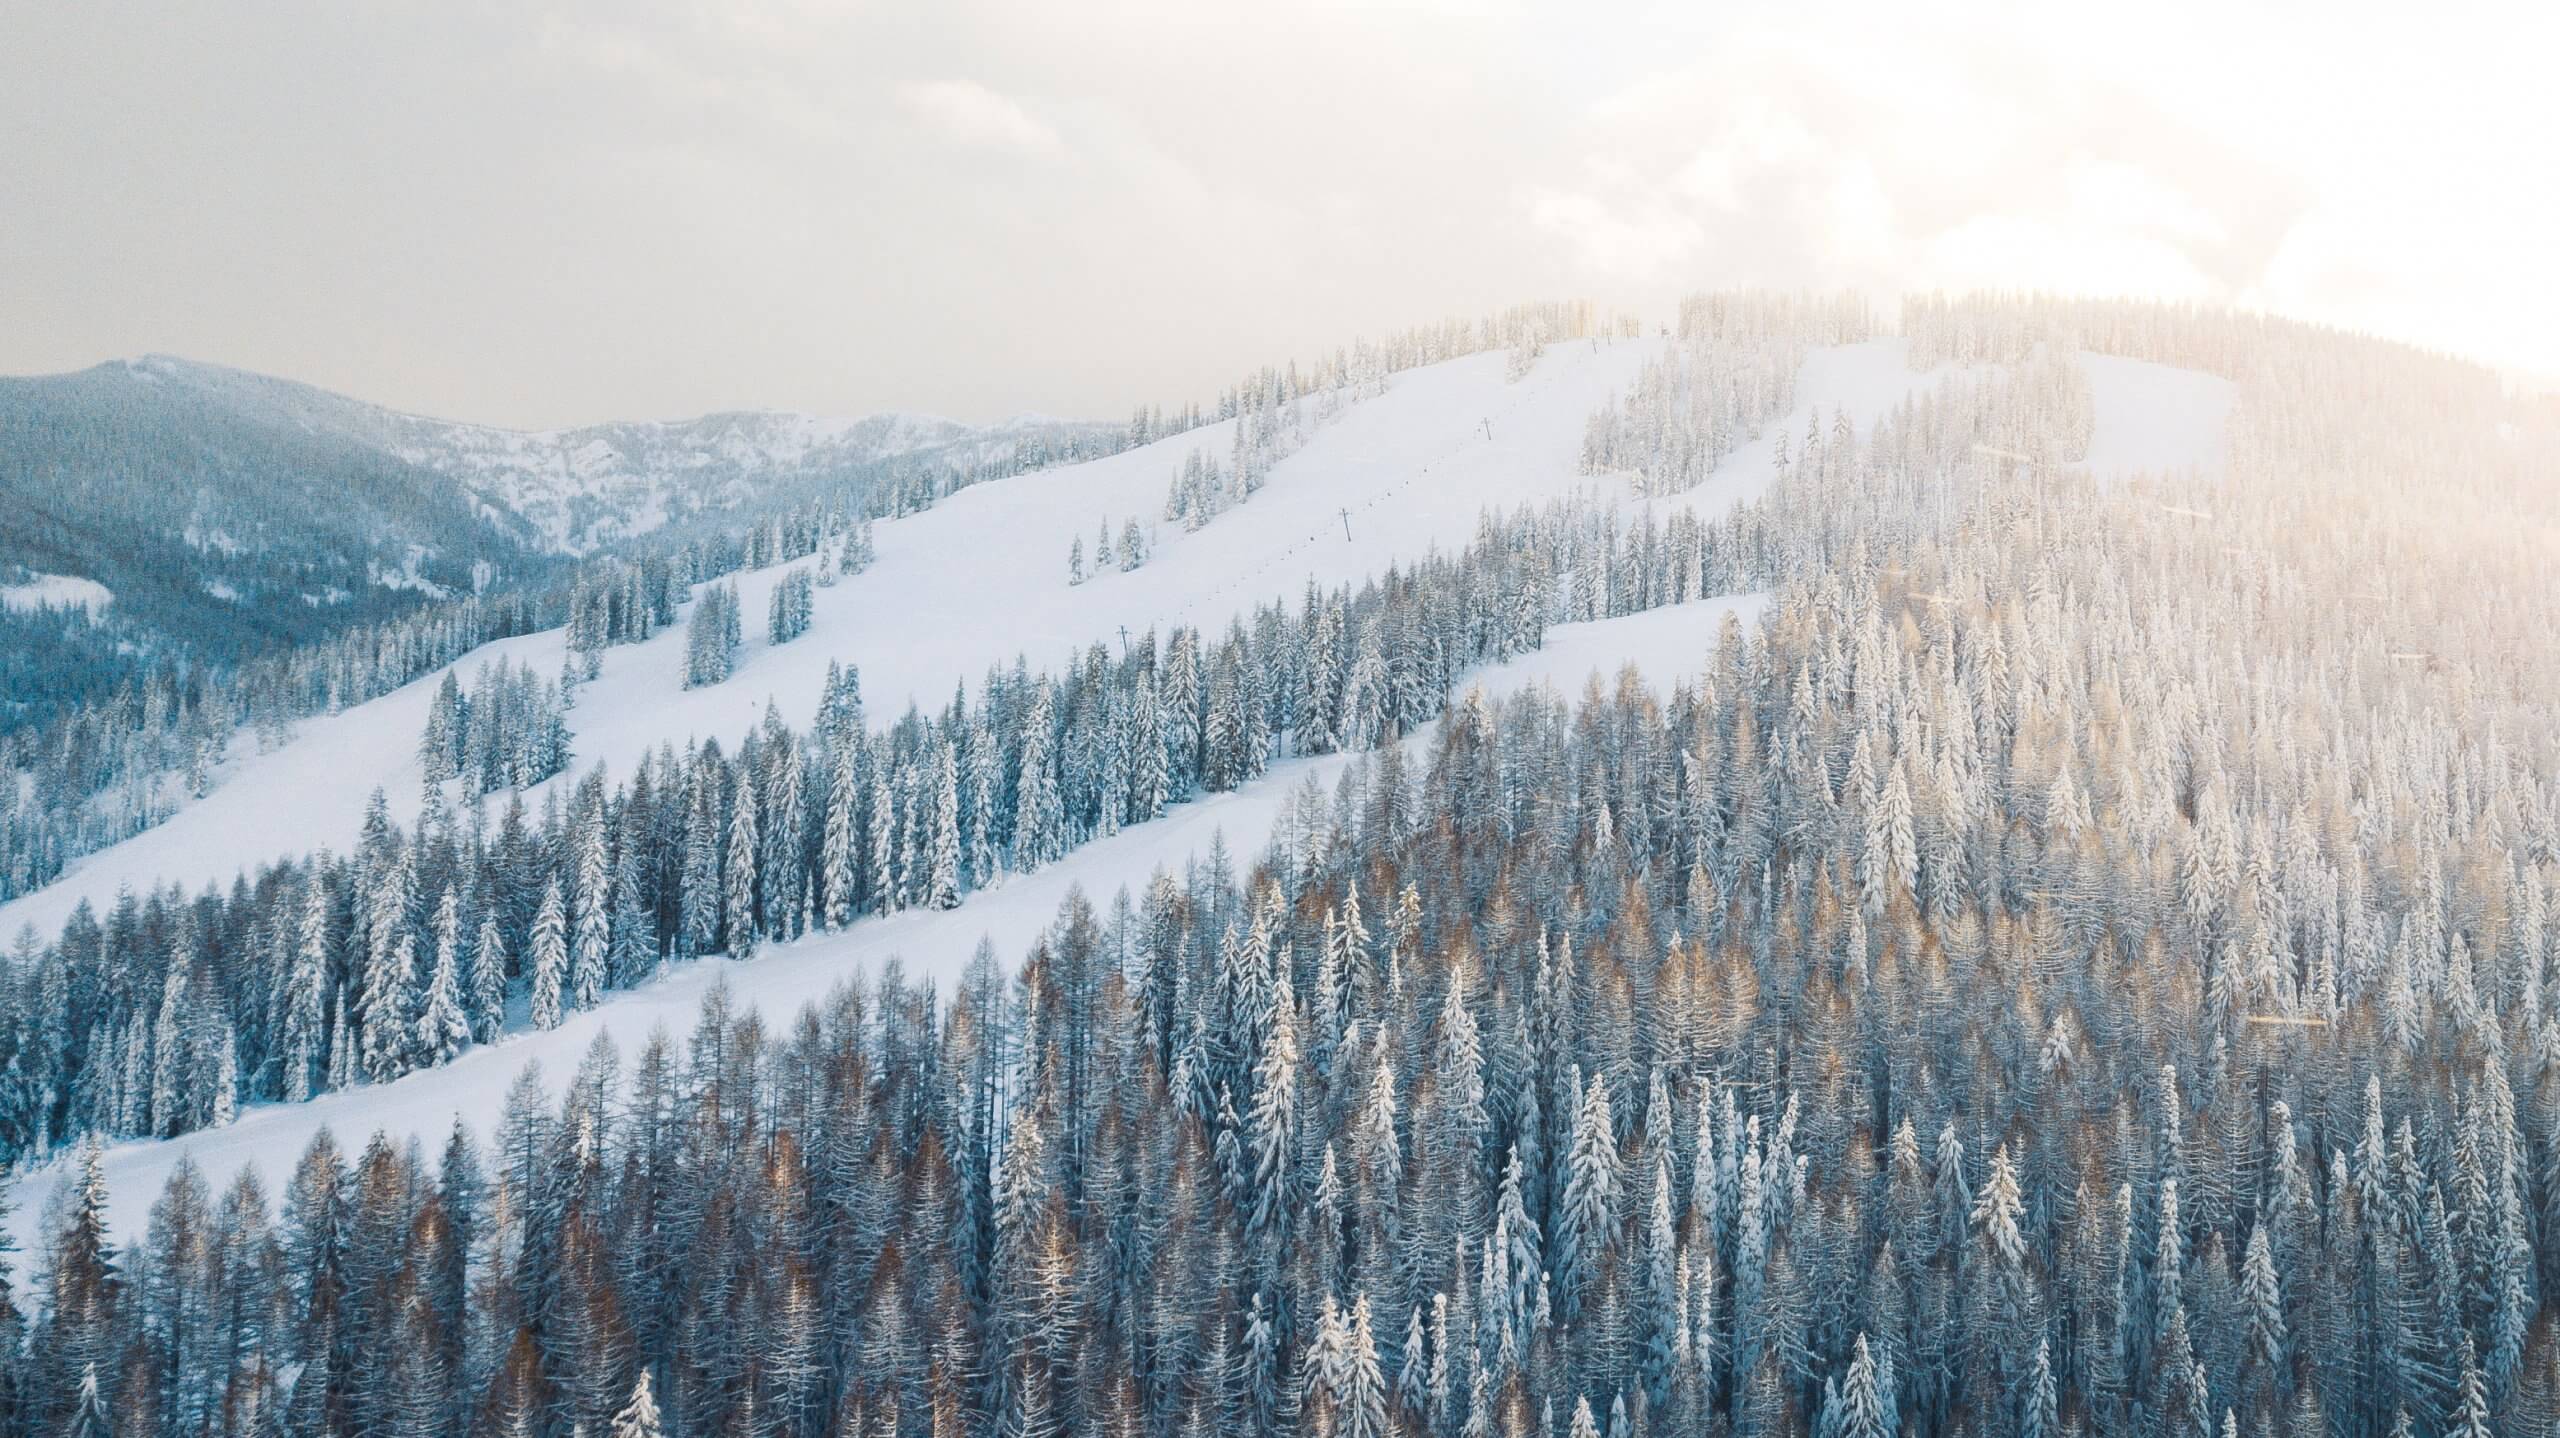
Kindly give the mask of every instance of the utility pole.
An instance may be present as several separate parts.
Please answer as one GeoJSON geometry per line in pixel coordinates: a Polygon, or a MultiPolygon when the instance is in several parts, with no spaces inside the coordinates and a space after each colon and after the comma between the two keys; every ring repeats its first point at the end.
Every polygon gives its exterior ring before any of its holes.
{"type": "Polygon", "coordinates": [[[1126,657],[1128,652],[1128,631],[1126,625],[1119,625],[1118,631],[1123,650],[1123,656],[1126,657]]]}
{"type": "Polygon", "coordinates": [[[1352,539],[1348,519],[1348,506],[1341,508],[1340,513],[1343,523],[1346,541],[1352,539]]]}
{"type": "Polygon", "coordinates": [[[1482,422],[1485,437],[1489,442],[1491,438],[1489,417],[1485,417],[1482,422]]]}

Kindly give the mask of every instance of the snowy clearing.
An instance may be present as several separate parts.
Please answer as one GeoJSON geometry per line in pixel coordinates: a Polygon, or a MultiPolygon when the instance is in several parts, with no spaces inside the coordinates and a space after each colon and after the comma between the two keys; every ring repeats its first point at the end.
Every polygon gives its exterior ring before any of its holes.
{"type": "Polygon", "coordinates": [[[113,602],[113,592],[101,582],[81,577],[38,573],[25,582],[0,586],[0,607],[13,611],[30,611],[41,608],[80,607],[94,615],[106,609],[113,602]]]}

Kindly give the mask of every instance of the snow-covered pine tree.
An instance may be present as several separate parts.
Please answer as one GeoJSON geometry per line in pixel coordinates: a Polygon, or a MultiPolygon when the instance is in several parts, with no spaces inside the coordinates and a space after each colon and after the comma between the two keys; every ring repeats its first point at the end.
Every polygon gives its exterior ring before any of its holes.
{"type": "Polygon", "coordinates": [[[960,833],[958,768],[955,747],[946,739],[936,750],[931,820],[932,828],[922,902],[928,908],[947,909],[958,907],[962,894],[963,864],[960,833]]]}
{"type": "Polygon", "coordinates": [[[567,919],[560,881],[556,877],[546,884],[530,932],[525,958],[529,982],[531,1023],[538,1029],[557,1028],[564,1016],[563,999],[570,959],[567,919]]]}
{"type": "Polygon", "coordinates": [[[461,924],[458,895],[449,885],[441,897],[432,924],[433,946],[430,970],[419,1008],[415,1049],[423,1065],[431,1066],[447,1062],[471,1042],[472,1031],[465,1009],[463,993],[461,924]]]}
{"type": "Polygon", "coordinates": [[[759,881],[760,817],[756,786],[742,759],[741,772],[734,785],[723,879],[724,938],[728,955],[736,960],[752,957],[762,926],[759,916],[759,881]]]}
{"type": "Polygon", "coordinates": [[[502,1026],[507,992],[507,951],[496,911],[484,907],[478,934],[472,946],[465,995],[466,1013],[474,1041],[486,1043],[494,1039],[502,1026]]]}
{"type": "Polygon", "coordinates": [[[572,1010],[594,1006],[608,978],[611,940],[611,879],[601,792],[581,801],[584,816],[571,819],[575,827],[575,911],[561,1001],[572,1010]]]}

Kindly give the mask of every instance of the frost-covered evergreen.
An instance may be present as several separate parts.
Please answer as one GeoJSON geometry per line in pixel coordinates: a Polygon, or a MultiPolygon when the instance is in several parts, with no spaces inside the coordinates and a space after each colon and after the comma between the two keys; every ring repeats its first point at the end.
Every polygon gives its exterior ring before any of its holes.
{"type": "Polygon", "coordinates": [[[565,685],[543,680],[530,670],[502,658],[494,665],[483,664],[466,695],[448,669],[432,702],[419,749],[425,780],[431,786],[459,776],[466,797],[512,788],[525,788],[563,770],[569,759],[569,747],[563,710],[569,702],[565,685]]]}
{"type": "Polygon", "coordinates": [[[702,587],[689,618],[686,637],[685,688],[722,684],[730,675],[741,638],[738,594],[734,584],[707,583],[702,587]]]}
{"type": "Polygon", "coordinates": [[[814,581],[810,569],[802,568],[792,572],[774,587],[769,605],[768,638],[770,643],[778,645],[797,638],[809,628],[814,606],[814,581]]]}

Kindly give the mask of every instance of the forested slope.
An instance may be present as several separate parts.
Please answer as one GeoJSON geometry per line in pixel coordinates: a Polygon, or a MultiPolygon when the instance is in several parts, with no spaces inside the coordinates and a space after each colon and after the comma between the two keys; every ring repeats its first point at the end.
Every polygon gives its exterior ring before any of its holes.
{"type": "MultiPolygon", "coordinates": [[[[2547,1013],[2559,822],[2549,562],[2558,434],[2482,371],[2384,344],[2245,316],[2123,305],[1919,300],[1905,307],[1900,372],[1931,377],[1855,414],[1791,412],[1772,434],[1736,399],[1789,343],[1793,383],[1834,355],[1766,299],[1702,300],[1575,428],[1593,488],[1479,516],[1461,548],[1220,620],[1022,668],[881,727],[861,716],[850,668],[820,683],[807,729],[764,716],[724,741],[579,780],[552,817],[459,825],[441,795],[405,830],[377,809],[345,856],[287,864],[41,942],[22,969],[12,1073],[54,1064],[68,986],[141,996],[73,1096],[51,1096],[66,1130],[204,1133],[83,1156],[24,1227],[40,1256],[11,1402],[23,1422],[111,1416],[144,1432],[2548,1433],[2560,1411],[2560,1354],[2544,1299],[2560,1276],[2560,1019],[2547,1013]],[[1570,674],[1616,648],[1644,662],[1573,701],[1513,685],[1526,671],[1570,674]],[[1769,590],[1755,625],[1714,630],[1706,595],[1769,590]],[[188,986],[220,975],[229,1032],[191,1027],[188,986]],[[221,1110],[290,1087],[346,1089],[236,1122],[221,1110]],[[464,1057],[399,1078],[440,1028],[464,1057]],[[636,1028],[699,998],[687,1038],[636,1028]],[[1521,658],[1550,635],[1583,657],[1571,669],[1521,658]],[[298,994],[329,1016],[297,1049],[298,994]],[[489,1110],[514,1057],[546,1056],[489,1110]]],[[[756,671],[719,623],[696,622],[666,679],[710,695],[756,671]]],[[[1287,493],[1290,459],[1203,536],[1287,493]]],[[[1502,385],[1533,385],[1562,355],[1508,359],[1502,385]]],[[[1062,590],[1093,595],[1180,552],[1062,590]]]]}

